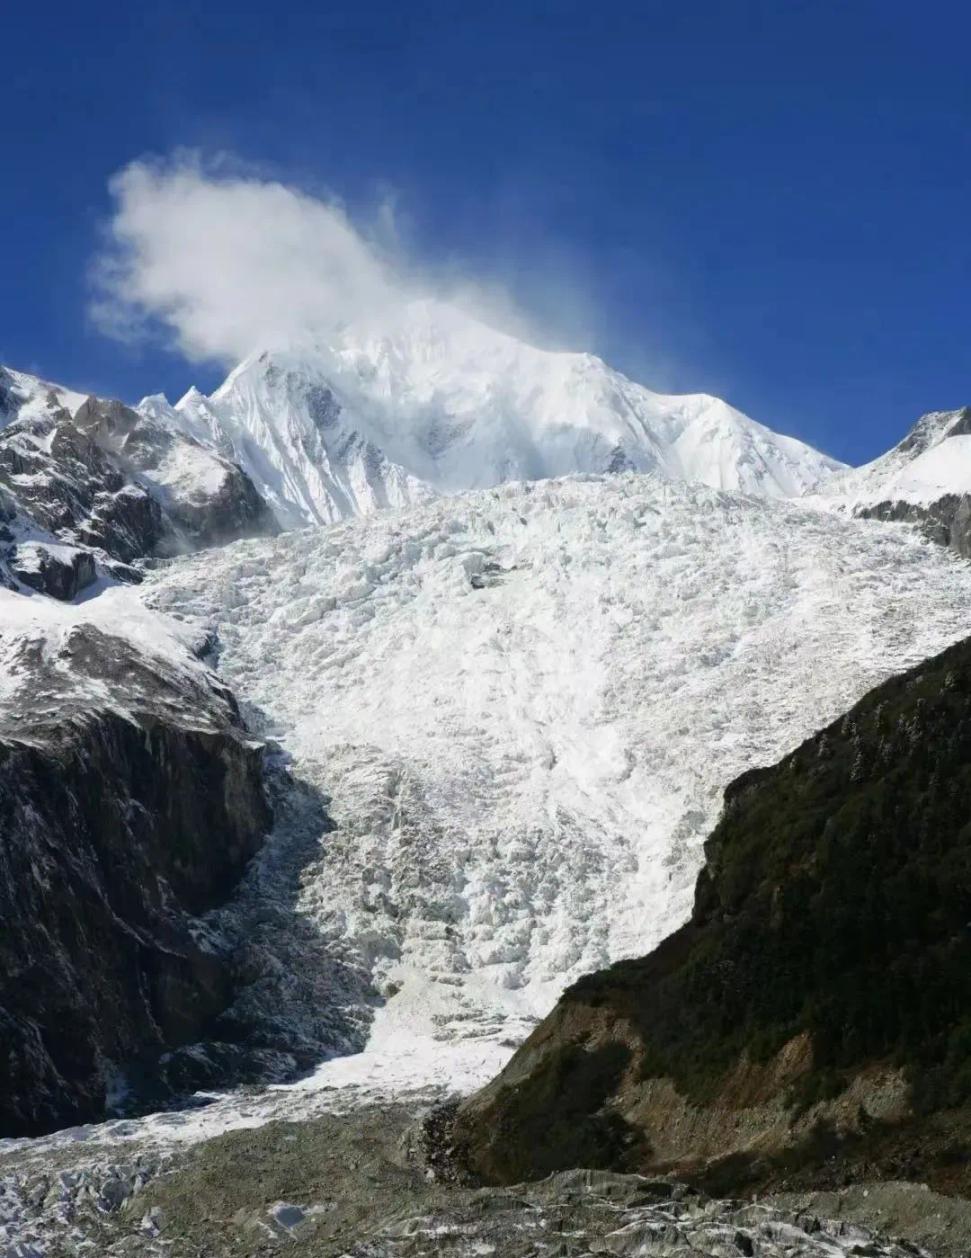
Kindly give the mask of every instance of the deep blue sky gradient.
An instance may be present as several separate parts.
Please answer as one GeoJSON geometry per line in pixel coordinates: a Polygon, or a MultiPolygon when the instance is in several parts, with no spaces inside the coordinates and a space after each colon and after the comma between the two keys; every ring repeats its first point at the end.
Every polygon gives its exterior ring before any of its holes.
{"type": "Polygon", "coordinates": [[[106,340],[86,320],[87,271],[109,208],[107,178],[132,158],[184,146],[232,153],[304,188],[330,190],[362,212],[393,191],[409,247],[419,259],[502,280],[531,312],[653,387],[718,392],[755,417],[857,463],[883,450],[924,410],[971,403],[971,8],[959,3],[710,0],[421,2],[170,3],[64,3],[9,5],[3,22],[4,84],[0,134],[0,361],[129,399],[160,389],[177,396],[191,381],[210,388],[223,374],[215,365],[187,364],[157,344],[133,349],[106,340]]]}

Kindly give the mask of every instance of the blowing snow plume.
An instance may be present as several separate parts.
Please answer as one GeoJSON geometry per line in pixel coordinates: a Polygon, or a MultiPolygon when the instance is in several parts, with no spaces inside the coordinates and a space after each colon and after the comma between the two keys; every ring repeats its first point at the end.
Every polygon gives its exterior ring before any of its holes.
{"type": "MultiPolygon", "coordinates": [[[[561,342],[561,335],[527,317],[501,281],[416,264],[399,244],[390,203],[383,202],[371,217],[354,223],[338,200],[318,197],[286,184],[245,173],[233,173],[189,153],[167,161],[144,159],[130,163],[109,181],[115,209],[107,226],[107,243],[94,268],[95,297],[90,310],[99,329],[116,339],[129,340],[159,323],[169,331],[181,353],[192,361],[213,360],[232,365],[257,350],[295,349],[329,344],[349,327],[392,334],[411,319],[416,300],[435,300],[441,317],[474,318],[534,343],[561,342]]],[[[559,304],[579,327],[576,312],[592,305],[560,272],[555,284],[559,304]]],[[[588,339],[574,329],[570,341],[588,339]]]]}
{"type": "Polygon", "coordinates": [[[100,328],[121,338],[155,318],[171,329],[180,350],[192,360],[237,361],[257,347],[291,346],[311,336],[324,337],[340,326],[390,316],[410,295],[377,244],[355,227],[339,204],[315,198],[283,184],[241,175],[213,175],[195,158],[167,163],[135,161],[114,176],[110,185],[115,207],[109,227],[109,244],[96,269],[98,295],[92,310],[100,328]]]}

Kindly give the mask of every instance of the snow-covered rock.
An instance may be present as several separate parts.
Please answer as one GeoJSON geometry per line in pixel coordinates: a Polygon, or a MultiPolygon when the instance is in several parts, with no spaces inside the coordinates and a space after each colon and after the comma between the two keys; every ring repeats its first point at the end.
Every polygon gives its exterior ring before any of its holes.
{"type": "Polygon", "coordinates": [[[133,576],[127,565],[146,556],[175,553],[253,533],[275,531],[276,525],[265,503],[241,468],[178,429],[159,424],[117,402],[80,395],[25,374],[0,367],[0,495],[5,534],[0,540],[0,567],[8,577],[60,598],[69,598],[93,578],[96,561],[110,575],[133,576]],[[58,548],[71,547],[86,579],[68,580],[58,548]],[[52,575],[36,586],[29,574],[52,575]],[[42,565],[36,558],[38,546],[49,559],[42,565]]]}
{"type": "Polygon", "coordinates": [[[97,572],[94,558],[90,551],[81,548],[55,543],[32,540],[19,543],[13,549],[7,564],[8,573],[19,583],[63,601],[70,601],[96,580],[97,572]]]}
{"type": "Polygon", "coordinates": [[[201,644],[164,617],[145,609],[118,585],[78,606],[0,588],[0,1015],[0,1133],[33,1133],[100,1116],[122,1067],[138,1060],[145,1084],[160,1053],[194,1040],[223,1011],[233,989],[230,967],[198,916],[227,897],[270,826],[262,775],[262,746],[246,736],[231,694],[195,656],[201,644]]]}
{"type": "Polygon", "coordinates": [[[170,532],[159,547],[161,554],[222,543],[243,536],[275,531],[275,522],[249,477],[237,464],[177,428],[155,421],[115,401],[89,398],[74,415],[74,425],[117,461],[134,482],[145,488],[159,504],[170,532]]]}
{"type": "Polygon", "coordinates": [[[931,412],[921,417],[907,435],[891,450],[867,464],[830,478],[819,490],[821,503],[862,516],[916,523],[936,542],[950,546],[967,556],[971,553],[971,407],[951,411],[931,412]]]}
{"type": "Polygon", "coordinates": [[[923,415],[901,441],[889,451],[861,467],[848,469],[828,481],[825,492],[835,497],[844,498],[854,507],[874,505],[882,501],[903,501],[928,504],[947,494],[965,493],[971,490],[971,407],[956,410],[933,412],[923,415]]]}
{"type": "Polygon", "coordinates": [[[141,402],[140,413],[182,428],[195,439],[210,443],[245,469],[284,527],[335,521],[386,506],[401,506],[436,494],[451,494],[510,481],[625,470],[651,471],[675,480],[696,480],[713,487],[775,497],[794,496],[818,487],[842,465],[796,440],[771,431],[709,395],[665,396],[633,382],[591,354],[544,351],[489,327],[448,305],[418,300],[394,325],[375,330],[351,326],[325,344],[255,355],[242,363],[210,398],[192,389],[172,408],[158,395],[141,402]]]}

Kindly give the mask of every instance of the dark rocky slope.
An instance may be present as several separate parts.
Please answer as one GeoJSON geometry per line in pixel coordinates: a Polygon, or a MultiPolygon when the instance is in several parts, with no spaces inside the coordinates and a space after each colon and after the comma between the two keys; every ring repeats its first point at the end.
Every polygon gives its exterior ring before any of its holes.
{"type": "Polygon", "coordinates": [[[25,639],[5,664],[14,689],[0,723],[0,1064],[0,1136],[36,1133],[103,1115],[108,1090],[122,1067],[154,1062],[165,1049],[196,1040],[226,1006],[231,996],[230,966],[197,917],[225,899],[262,841],[270,820],[263,787],[261,746],[246,737],[231,697],[203,668],[181,667],[141,653],[130,642],[82,624],[58,642],[25,639]]]}
{"type": "Polygon", "coordinates": [[[707,866],[699,877],[692,920],[644,959],[623,962],[575,984],[492,1084],[462,1106],[456,1124],[457,1150],[471,1172],[487,1182],[512,1182],[575,1166],[631,1170],[733,1168],[735,1176],[769,1183],[782,1165],[819,1183],[820,1165],[935,1178],[946,1186],[971,1187],[971,806],[971,639],[874,690],[851,711],[773,767],[748,772],[728,787],[722,818],[706,844],[707,866]]]}

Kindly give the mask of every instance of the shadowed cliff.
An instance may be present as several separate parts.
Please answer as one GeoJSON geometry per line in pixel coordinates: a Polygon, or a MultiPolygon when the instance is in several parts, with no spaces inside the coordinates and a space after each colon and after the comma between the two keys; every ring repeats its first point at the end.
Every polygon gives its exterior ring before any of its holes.
{"type": "Polygon", "coordinates": [[[229,695],[204,673],[171,667],[138,653],[131,643],[80,625],[52,660],[49,646],[27,644],[16,664],[23,677],[19,699],[9,700],[0,732],[0,922],[0,1135],[30,1134],[102,1116],[108,1093],[123,1067],[197,1038],[228,1003],[233,988],[228,963],[197,917],[227,897],[271,824],[263,783],[263,746],[247,737],[229,695]]]}

